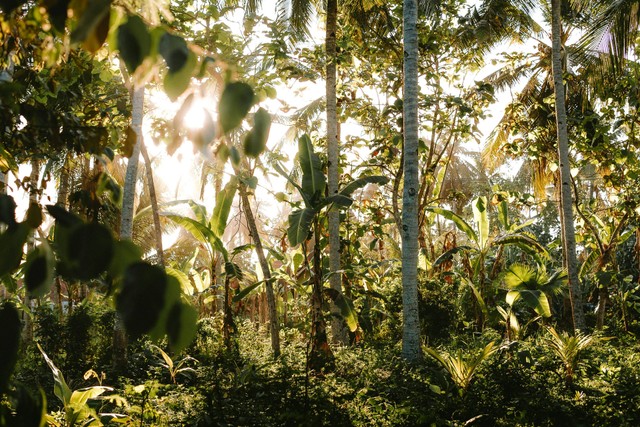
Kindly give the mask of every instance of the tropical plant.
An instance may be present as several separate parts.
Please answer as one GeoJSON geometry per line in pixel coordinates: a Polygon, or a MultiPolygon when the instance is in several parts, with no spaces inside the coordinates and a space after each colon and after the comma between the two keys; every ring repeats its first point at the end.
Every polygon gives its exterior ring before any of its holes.
{"type": "MultiPolygon", "coordinates": [[[[312,287],[311,308],[311,348],[309,356],[309,366],[314,370],[319,371],[332,363],[333,355],[327,339],[326,326],[323,313],[323,269],[321,259],[320,234],[320,213],[324,208],[333,205],[347,207],[353,203],[351,197],[354,192],[370,183],[384,184],[388,182],[388,178],[381,176],[364,176],[344,186],[337,194],[325,196],[326,182],[320,158],[314,151],[310,137],[305,134],[298,139],[298,160],[303,173],[300,185],[295,182],[283,169],[278,163],[274,165],[275,169],[291,183],[298,191],[305,206],[292,211],[288,218],[287,236],[291,246],[302,244],[303,252],[307,264],[306,247],[307,241],[314,237],[313,250],[313,268],[308,268],[312,287]]],[[[334,294],[334,302],[345,304],[347,300],[339,294],[334,294]]],[[[345,306],[341,311],[351,316],[352,311],[345,306]]],[[[354,331],[356,325],[352,322],[348,322],[350,329],[354,331]]]]}
{"type": "Polygon", "coordinates": [[[588,347],[599,340],[593,335],[586,335],[578,331],[573,336],[566,333],[558,333],[553,327],[548,327],[547,331],[550,337],[545,340],[549,347],[553,352],[562,362],[564,371],[564,377],[567,383],[572,383],[575,378],[577,371],[580,353],[588,347]]]}
{"type": "Polygon", "coordinates": [[[122,398],[117,395],[101,396],[106,392],[111,392],[114,388],[103,386],[93,386],[75,390],[71,390],[67,384],[63,374],[54,363],[47,355],[39,344],[36,344],[46,362],[52,372],[54,381],[54,393],[59,398],[63,405],[64,413],[63,421],[59,422],[53,415],[47,415],[47,424],[59,427],[92,426],[101,426],[105,423],[116,422],[126,422],[128,417],[124,415],[112,413],[100,413],[93,408],[89,403],[90,401],[101,400],[115,402],[119,407],[126,403],[122,398]]]}
{"type": "Polygon", "coordinates": [[[463,282],[471,285],[481,309],[479,313],[479,324],[482,328],[486,320],[487,310],[482,309],[488,297],[494,297],[486,286],[497,273],[500,263],[504,261],[502,254],[505,246],[515,246],[541,263],[548,255],[546,249],[537,242],[535,236],[523,230],[527,226],[533,222],[529,221],[519,224],[510,221],[508,213],[508,206],[506,198],[497,203],[499,223],[502,227],[502,233],[491,236],[487,197],[481,196],[472,201],[472,206],[475,229],[460,216],[449,210],[438,207],[429,207],[428,210],[448,220],[452,221],[459,230],[465,233],[471,246],[467,245],[457,245],[447,250],[434,261],[433,267],[437,267],[449,260],[457,253],[462,253],[465,258],[463,262],[465,273],[463,282]],[[491,251],[497,248],[492,266],[486,266],[491,251]]]}
{"type": "Polygon", "coordinates": [[[173,384],[177,384],[177,379],[179,375],[190,377],[196,373],[195,369],[186,365],[190,363],[197,363],[198,361],[194,358],[187,355],[176,362],[160,347],[153,345],[152,347],[160,353],[161,359],[160,366],[166,368],[173,384]]]}
{"type": "Polygon", "coordinates": [[[507,304],[511,307],[519,300],[523,301],[527,306],[535,311],[540,316],[549,318],[552,314],[549,301],[549,297],[561,294],[567,281],[567,275],[565,271],[561,270],[557,271],[549,277],[544,266],[539,266],[535,268],[519,263],[514,263],[508,267],[502,275],[502,280],[507,288],[506,300],[507,304]]]}
{"type": "Polygon", "coordinates": [[[460,348],[455,355],[447,353],[441,353],[432,348],[425,347],[424,351],[436,360],[448,373],[453,381],[459,389],[460,395],[464,395],[481,365],[493,355],[497,350],[496,343],[492,341],[488,344],[479,352],[473,355],[465,355],[460,348]]]}

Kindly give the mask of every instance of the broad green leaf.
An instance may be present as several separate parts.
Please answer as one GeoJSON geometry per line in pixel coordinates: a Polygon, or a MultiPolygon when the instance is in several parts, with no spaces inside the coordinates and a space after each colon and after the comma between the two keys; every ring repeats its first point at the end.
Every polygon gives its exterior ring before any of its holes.
{"type": "Polygon", "coordinates": [[[596,250],[591,250],[586,258],[582,263],[579,270],[579,278],[584,279],[593,273],[597,267],[600,256],[600,252],[596,250]]]}
{"type": "Polygon", "coordinates": [[[498,215],[498,219],[505,231],[510,229],[510,227],[508,215],[508,206],[507,201],[503,199],[497,205],[498,215]]]}
{"type": "Polygon", "coordinates": [[[478,243],[481,250],[485,248],[488,240],[489,234],[489,221],[487,207],[487,199],[484,195],[480,197],[476,198],[472,204],[472,208],[474,217],[474,221],[478,229],[478,243]]]}
{"type": "Polygon", "coordinates": [[[291,246],[295,246],[307,240],[314,217],[316,213],[316,210],[311,208],[306,208],[302,209],[296,210],[289,215],[288,220],[289,225],[287,231],[287,236],[291,246]]]}
{"type": "Polygon", "coordinates": [[[466,221],[456,214],[451,211],[437,207],[427,207],[426,210],[432,212],[452,221],[460,231],[464,232],[472,241],[479,245],[478,237],[473,229],[466,221]]]}
{"type": "Polygon", "coordinates": [[[351,198],[342,194],[337,194],[323,199],[315,205],[316,210],[320,210],[322,208],[331,204],[337,205],[341,207],[348,207],[352,205],[353,201],[351,198]]]}
{"type": "Polygon", "coordinates": [[[191,282],[188,274],[184,272],[171,267],[165,267],[166,274],[176,279],[180,285],[180,287],[183,293],[190,296],[195,294],[195,288],[191,282]]]}
{"type": "Polygon", "coordinates": [[[54,272],[55,262],[53,254],[49,245],[45,242],[29,253],[25,265],[25,270],[24,281],[28,294],[33,298],[45,296],[50,290],[55,276],[54,272]]]}
{"type": "Polygon", "coordinates": [[[516,234],[512,234],[497,238],[492,242],[496,245],[513,245],[518,247],[527,253],[533,256],[539,256],[543,259],[548,259],[549,255],[546,249],[533,237],[523,233],[516,234]]]}
{"type": "Polygon", "coordinates": [[[476,287],[470,282],[466,280],[463,280],[463,283],[467,284],[470,288],[471,289],[482,312],[484,321],[485,321],[489,318],[489,314],[488,307],[482,296],[482,295],[476,287]]]}
{"type": "Polygon", "coordinates": [[[118,47],[121,56],[124,61],[129,73],[133,73],[149,54],[151,49],[151,37],[144,22],[137,15],[133,15],[128,18],[127,22],[123,24],[118,28],[117,39],[118,47]]]}
{"type": "Polygon", "coordinates": [[[253,105],[254,101],[254,93],[252,88],[248,84],[241,82],[234,82],[226,85],[221,97],[218,108],[219,114],[219,121],[225,134],[239,126],[242,122],[253,105]]]}
{"type": "Polygon", "coordinates": [[[339,194],[349,197],[357,190],[364,187],[368,184],[373,184],[384,185],[389,182],[389,178],[382,176],[366,176],[357,179],[353,181],[346,185],[343,189],[339,191],[339,194]]]}
{"type": "Polygon", "coordinates": [[[264,108],[260,108],[254,115],[254,125],[252,129],[245,138],[244,143],[244,151],[247,156],[256,158],[265,150],[271,124],[271,118],[268,112],[264,108]]]}
{"type": "Polygon", "coordinates": [[[84,43],[91,39],[86,47],[93,53],[105,42],[108,31],[109,17],[111,4],[111,0],[93,0],[87,3],[87,8],[83,11],[79,19],[77,27],[71,32],[71,39],[72,43],[84,43]],[[105,19],[106,21],[106,33],[105,30],[105,19]]]}
{"type": "Polygon", "coordinates": [[[116,298],[116,309],[122,316],[127,332],[134,338],[149,332],[156,327],[166,303],[167,283],[167,276],[161,268],[142,262],[138,262],[131,265],[125,270],[120,290],[116,298]]]}
{"type": "Polygon", "coordinates": [[[205,270],[200,273],[194,270],[190,275],[191,280],[193,281],[193,285],[197,293],[201,293],[211,286],[211,278],[209,270],[205,270]]]}
{"type": "Polygon", "coordinates": [[[141,260],[143,255],[142,250],[130,240],[119,240],[114,241],[113,256],[107,271],[113,277],[118,277],[122,275],[128,266],[141,260]]]}
{"type": "Polygon", "coordinates": [[[41,208],[39,204],[31,202],[28,208],[25,221],[27,225],[33,229],[38,228],[42,224],[43,220],[43,216],[41,208]]]}
{"type": "Polygon", "coordinates": [[[264,281],[259,281],[257,282],[252,284],[248,286],[247,286],[235,295],[232,300],[234,302],[238,302],[245,298],[247,296],[253,291],[261,285],[264,284],[264,281]]]}
{"type": "Polygon", "coordinates": [[[168,315],[166,323],[166,330],[170,347],[173,352],[178,353],[185,349],[191,343],[195,337],[197,328],[197,321],[198,315],[196,310],[192,306],[181,301],[177,301],[171,309],[168,315]]]}
{"type": "Polygon", "coordinates": [[[71,0],[56,0],[46,5],[48,16],[49,14],[49,20],[56,31],[60,33],[64,33],[67,18],[68,14],[68,6],[71,0]]]}
{"type": "Polygon", "coordinates": [[[213,211],[211,219],[211,229],[218,237],[222,237],[227,224],[228,218],[238,186],[238,182],[236,178],[232,177],[222,190],[216,195],[216,204],[213,211]]]}
{"type": "Polygon", "coordinates": [[[353,306],[353,302],[348,298],[342,294],[342,293],[330,288],[323,289],[329,296],[335,304],[340,310],[340,314],[349,328],[350,332],[355,332],[358,327],[358,319],[357,314],[353,306]]]}
{"type": "Polygon", "coordinates": [[[536,270],[530,266],[518,263],[513,263],[505,271],[503,275],[503,281],[508,289],[525,289],[536,286],[538,276],[536,270]]]}
{"type": "Polygon", "coordinates": [[[0,236],[0,277],[6,274],[11,273],[19,267],[23,256],[23,249],[29,235],[30,229],[25,223],[20,223],[12,227],[7,228],[0,236]]]}
{"type": "Polygon", "coordinates": [[[17,206],[12,196],[4,194],[0,194],[0,222],[13,227],[16,223],[15,212],[17,206]]]}
{"type": "Polygon", "coordinates": [[[168,33],[164,33],[161,37],[159,43],[158,50],[160,54],[164,59],[166,63],[170,73],[175,73],[181,70],[187,62],[190,51],[184,38],[168,33]]]}
{"type": "Polygon", "coordinates": [[[197,64],[197,60],[196,56],[193,52],[189,51],[187,57],[183,66],[174,72],[170,71],[165,75],[164,82],[164,90],[168,97],[173,101],[177,100],[180,95],[189,87],[194,70],[197,64]]]}
{"type": "Polygon", "coordinates": [[[105,226],[97,223],[87,223],[74,228],[69,234],[66,251],[69,263],[68,268],[68,272],[75,278],[82,280],[89,280],[97,277],[108,268],[113,257],[114,249],[114,242],[110,232],[105,226]]]}
{"type": "Polygon", "coordinates": [[[225,274],[231,278],[236,278],[234,279],[242,280],[244,276],[244,274],[242,270],[239,265],[235,263],[230,261],[226,261],[224,266],[225,270],[225,274]]]}
{"type": "Polygon", "coordinates": [[[82,219],[75,214],[69,212],[62,207],[58,205],[47,205],[46,208],[49,213],[56,221],[56,223],[63,227],[70,228],[79,225],[83,223],[82,219]]]}
{"type": "Polygon", "coordinates": [[[69,405],[77,406],[85,406],[90,399],[94,399],[99,396],[108,391],[114,390],[110,387],[102,386],[93,386],[85,388],[76,390],[71,394],[69,405]]]}
{"type": "Polygon", "coordinates": [[[165,275],[166,279],[166,288],[165,288],[163,305],[158,314],[158,318],[154,326],[148,334],[153,341],[157,342],[169,334],[169,330],[172,326],[170,324],[172,316],[176,315],[175,311],[176,311],[175,305],[181,303],[181,295],[182,295],[179,282],[175,277],[165,275]]]}
{"type": "Polygon", "coordinates": [[[542,292],[538,290],[523,290],[521,291],[512,291],[508,293],[518,292],[522,300],[526,305],[535,310],[536,313],[544,317],[551,317],[551,311],[548,299],[546,295],[542,292]]]}
{"type": "Polygon", "coordinates": [[[307,196],[309,200],[319,195],[323,195],[326,185],[326,178],[323,172],[320,158],[313,150],[313,146],[310,137],[305,134],[298,139],[298,159],[303,173],[301,186],[303,191],[307,196]]]}
{"type": "Polygon", "coordinates": [[[178,225],[184,228],[188,232],[197,240],[205,244],[212,257],[214,254],[214,250],[219,250],[219,239],[215,234],[212,229],[191,218],[176,214],[163,212],[159,215],[165,216],[178,225]]]}
{"type": "Polygon", "coordinates": [[[8,390],[8,383],[18,358],[19,344],[22,327],[18,311],[13,304],[9,302],[5,302],[0,309],[0,338],[0,367],[0,396],[8,390]]]}
{"type": "Polygon", "coordinates": [[[58,397],[65,407],[70,403],[72,392],[66,382],[63,374],[57,367],[44,351],[38,342],[36,344],[47,364],[52,372],[54,380],[54,394],[58,397]]]}

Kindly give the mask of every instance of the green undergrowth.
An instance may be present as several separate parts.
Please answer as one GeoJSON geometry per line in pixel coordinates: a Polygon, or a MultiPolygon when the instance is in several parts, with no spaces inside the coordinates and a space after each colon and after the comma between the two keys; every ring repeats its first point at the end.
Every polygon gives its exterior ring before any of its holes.
{"type": "MultiPolygon", "coordinates": [[[[101,401],[97,410],[125,415],[125,425],[226,426],[350,425],[359,426],[586,426],[599,425],[640,426],[640,342],[631,335],[593,336],[592,343],[576,353],[571,377],[560,354],[550,346],[551,333],[543,328],[522,341],[505,343],[500,333],[490,329],[482,333],[460,334],[426,347],[423,360],[415,366],[406,365],[400,356],[400,343],[382,340],[375,342],[362,341],[354,346],[335,349],[336,362],[334,371],[313,374],[306,370],[307,337],[297,329],[283,329],[283,355],[274,361],[266,329],[249,322],[238,322],[237,348],[224,348],[218,317],[199,320],[197,340],[182,354],[161,353],[153,344],[143,340],[130,343],[127,372],[113,372],[110,362],[110,329],[113,319],[108,310],[85,306],[61,321],[52,312],[42,311],[35,318],[34,337],[64,374],[72,390],[99,384],[114,387],[110,394],[118,398],[101,401]],[[97,375],[83,376],[91,368],[97,375]],[[454,375],[468,375],[464,381],[454,375]]],[[[54,394],[51,372],[37,350],[27,345],[16,374],[16,380],[31,390],[43,389],[47,396],[48,412],[61,414],[61,404],[54,394]]]]}

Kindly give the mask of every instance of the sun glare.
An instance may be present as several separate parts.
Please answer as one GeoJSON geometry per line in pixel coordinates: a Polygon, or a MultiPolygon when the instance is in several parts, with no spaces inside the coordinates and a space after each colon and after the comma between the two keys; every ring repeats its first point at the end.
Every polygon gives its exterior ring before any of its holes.
{"type": "Polygon", "coordinates": [[[206,112],[205,108],[200,100],[194,100],[189,110],[185,115],[183,119],[183,125],[187,128],[191,130],[197,130],[203,128],[205,123],[206,116],[206,112]]]}

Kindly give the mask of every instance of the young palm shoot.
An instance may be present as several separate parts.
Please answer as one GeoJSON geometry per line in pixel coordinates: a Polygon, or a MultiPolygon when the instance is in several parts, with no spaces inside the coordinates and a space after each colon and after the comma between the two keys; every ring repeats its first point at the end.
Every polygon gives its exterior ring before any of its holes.
{"type": "Polygon", "coordinates": [[[477,354],[469,356],[463,354],[462,350],[458,350],[455,355],[447,353],[440,353],[434,349],[428,347],[423,350],[432,357],[447,371],[451,378],[458,388],[461,396],[465,394],[480,366],[496,352],[495,342],[490,342],[477,354]]]}
{"type": "Polygon", "coordinates": [[[582,351],[598,340],[594,335],[587,335],[577,332],[576,335],[571,336],[566,333],[558,333],[554,328],[550,327],[547,330],[550,336],[546,341],[552,351],[562,362],[564,366],[564,376],[567,383],[571,384],[575,378],[578,366],[579,356],[582,351]]]}

